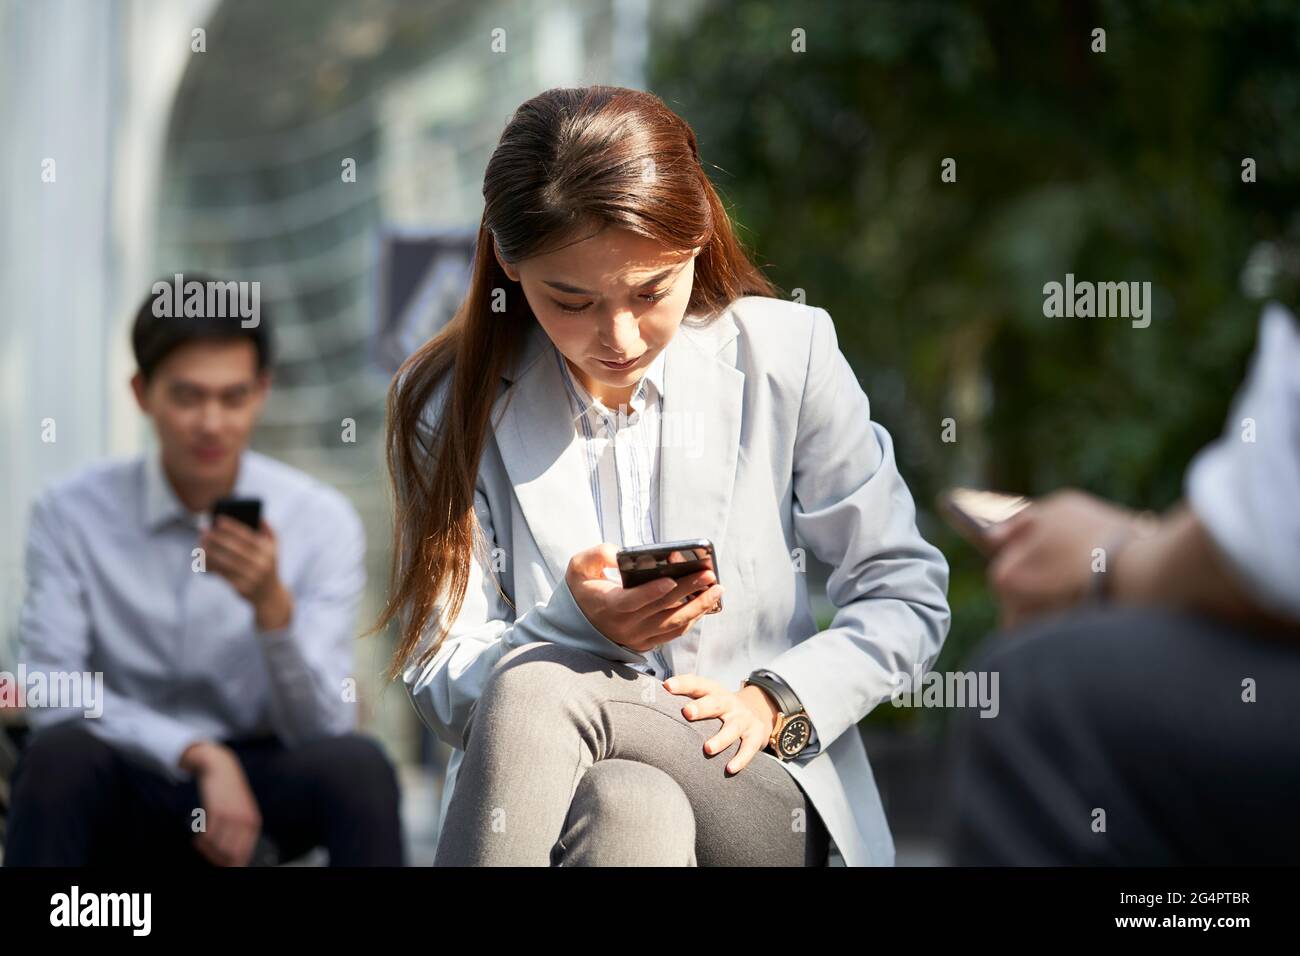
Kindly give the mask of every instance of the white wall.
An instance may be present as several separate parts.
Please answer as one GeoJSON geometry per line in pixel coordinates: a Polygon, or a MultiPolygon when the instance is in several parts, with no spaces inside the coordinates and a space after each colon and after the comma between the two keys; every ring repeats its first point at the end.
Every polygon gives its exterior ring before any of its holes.
{"type": "Polygon", "coordinates": [[[0,129],[5,130],[0,165],[0,411],[0,666],[6,661],[21,598],[23,548],[29,503],[47,483],[106,455],[132,453],[140,448],[145,434],[126,387],[131,367],[126,321],[149,276],[155,182],[170,101],[190,54],[190,29],[202,25],[218,0],[0,0],[0,129]],[[54,159],[54,182],[42,182],[42,163],[54,159]],[[53,419],[55,441],[42,441],[42,422],[53,419]]]}

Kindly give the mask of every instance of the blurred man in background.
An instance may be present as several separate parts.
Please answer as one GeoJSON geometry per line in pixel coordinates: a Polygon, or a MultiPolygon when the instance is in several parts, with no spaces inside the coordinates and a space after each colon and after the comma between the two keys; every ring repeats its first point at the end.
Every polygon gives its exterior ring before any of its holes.
{"type": "Polygon", "coordinates": [[[954,740],[955,862],[962,864],[1150,864],[1296,863],[1300,858],[1300,830],[1294,823],[1300,788],[1295,729],[1300,717],[1300,330],[1292,313],[1274,304],[1265,310],[1251,367],[1222,436],[1194,459],[1186,475],[1186,500],[1157,522],[1072,490],[1050,496],[993,529],[989,539],[996,553],[989,572],[1008,627],[1026,627],[986,648],[973,668],[1000,672],[1001,708],[996,720],[961,713],[954,740]]]}
{"type": "MultiPolygon", "coordinates": [[[[98,717],[58,699],[26,709],[35,731],[16,768],[5,862],[9,865],[71,865],[108,862],[246,865],[265,832],[284,858],[324,844],[332,865],[399,865],[403,860],[394,769],[374,741],[358,735],[353,657],[354,617],[365,580],[363,528],[344,495],[247,447],[269,391],[271,342],[268,316],[208,308],[188,308],[164,298],[182,289],[159,282],[136,316],[131,338],[139,370],[130,382],[141,410],[153,420],[159,451],[93,467],[47,489],[32,508],[27,557],[28,588],[20,622],[20,666],[55,687],[61,675],[103,672],[98,717]],[[256,528],[224,515],[209,524],[205,517],[221,497],[261,500],[256,528]]],[[[196,292],[223,285],[202,279],[196,292]]]]}

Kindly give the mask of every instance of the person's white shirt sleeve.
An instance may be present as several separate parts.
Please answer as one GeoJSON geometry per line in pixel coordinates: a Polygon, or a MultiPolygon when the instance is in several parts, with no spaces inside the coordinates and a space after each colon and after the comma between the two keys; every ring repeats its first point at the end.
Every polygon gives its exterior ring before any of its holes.
{"type": "Polygon", "coordinates": [[[1256,348],[1244,386],[1237,392],[1224,433],[1195,457],[1185,477],[1185,497],[1211,538],[1238,574],[1241,582],[1261,608],[1300,621],[1300,328],[1294,315],[1282,306],[1271,302],[1263,311],[1256,348]]]}

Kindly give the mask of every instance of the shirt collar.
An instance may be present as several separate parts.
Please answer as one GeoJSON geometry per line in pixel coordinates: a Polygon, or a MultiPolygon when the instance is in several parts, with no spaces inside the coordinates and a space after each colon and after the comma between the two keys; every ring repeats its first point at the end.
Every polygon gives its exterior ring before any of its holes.
{"type": "MultiPolygon", "coordinates": [[[[146,454],[144,462],[144,483],[143,516],[146,529],[153,532],[173,522],[180,522],[196,529],[200,528],[203,516],[190,511],[178,497],[163,468],[160,450],[146,454]]],[[[235,497],[256,497],[256,481],[253,472],[253,455],[246,450],[241,454],[235,486],[231,494],[235,497]]]]}
{"type": "MultiPolygon", "coordinates": [[[[631,408],[637,413],[642,412],[647,402],[655,400],[664,394],[664,373],[667,349],[661,350],[643,374],[639,381],[630,401],[631,408]]],[[[576,408],[575,420],[588,413],[595,401],[588,391],[572,372],[562,354],[552,343],[552,349],[562,372],[572,406],[576,408]]]]}
{"type": "Polygon", "coordinates": [[[664,373],[666,362],[667,348],[661,350],[643,375],[643,380],[653,386],[654,390],[652,394],[661,398],[664,393],[664,373]]]}

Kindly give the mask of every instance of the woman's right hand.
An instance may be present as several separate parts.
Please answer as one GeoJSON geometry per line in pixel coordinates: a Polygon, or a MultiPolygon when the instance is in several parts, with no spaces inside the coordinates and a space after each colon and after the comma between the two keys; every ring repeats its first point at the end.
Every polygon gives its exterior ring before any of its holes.
{"type": "Polygon", "coordinates": [[[617,570],[617,548],[608,542],[579,552],[571,558],[566,571],[566,580],[575,600],[590,622],[608,639],[639,653],[646,653],[684,634],[702,614],[707,613],[721,598],[723,590],[712,570],[704,570],[680,579],[656,579],[629,589],[605,576],[605,570],[611,567],[617,570]],[[683,605],[682,599],[705,587],[705,591],[683,605]]]}

